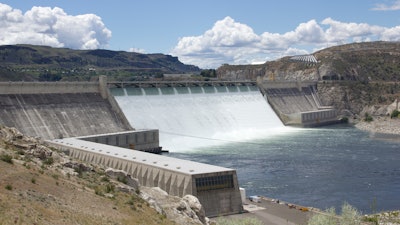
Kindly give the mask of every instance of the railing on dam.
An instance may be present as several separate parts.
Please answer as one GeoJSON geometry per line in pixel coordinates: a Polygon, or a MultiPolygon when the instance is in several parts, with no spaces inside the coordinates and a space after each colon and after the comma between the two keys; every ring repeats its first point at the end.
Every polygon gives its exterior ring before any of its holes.
{"type": "Polygon", "coordinates": [[[199,81],[188,80],[184,81],[108,81],[107,83],[109,87],[136,87],[140,88],[147,87],[187,87],[208,86],[257,86],[256,81],[246,80],[225,81],[221,80],[203,81],[199,81]]]}

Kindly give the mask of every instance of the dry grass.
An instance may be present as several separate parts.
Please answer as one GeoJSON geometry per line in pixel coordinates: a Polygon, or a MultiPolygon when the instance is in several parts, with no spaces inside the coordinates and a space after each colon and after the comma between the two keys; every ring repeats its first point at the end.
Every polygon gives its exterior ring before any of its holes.
{"type": "MultiPolygon", "coordinates": [[[[113,197],[106,197],[95,193],[94,188],[103,186],[106,181],[102,181],[100,174],[92,172],[81,177],[64,175],[54,166],[41,167],[32,162],[27,162],[15,160],[16,154],[14,154],[13,165],[0,160],[0,224],[110,224],[164,224],[169,225],[175,224],[150,208],[145,202],[129,194],[116,191],[112,193],[113,197]],[[134,203],[131,199],[135,199],[134,203]]],[[[0,147],[0,152],[5,150],[0,147]]]]}

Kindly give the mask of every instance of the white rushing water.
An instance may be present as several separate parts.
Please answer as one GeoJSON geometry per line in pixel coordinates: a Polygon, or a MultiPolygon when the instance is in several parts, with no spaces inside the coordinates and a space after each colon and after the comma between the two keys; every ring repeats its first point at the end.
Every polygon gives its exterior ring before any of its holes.
{"type": "Polygon", "coordinates": [[[269,137],[287,132],[291,129],[284,126],[256,87],[244,87],[214,87],[146,88],[138,88],[110,89],[131,124],[136,129],[160,129],[160,144],[163,148],[172,152],[185,151],[201,147],[224,144],[234,142],[243,142],[256,139],[269,137]]]}

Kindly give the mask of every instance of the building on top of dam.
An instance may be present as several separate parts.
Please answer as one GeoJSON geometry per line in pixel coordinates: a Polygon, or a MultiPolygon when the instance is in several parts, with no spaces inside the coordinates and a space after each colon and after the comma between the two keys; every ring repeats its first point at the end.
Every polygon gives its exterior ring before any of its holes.
{"type": "Polygon", "coordinates": [[[205,210],[206,216],[210,217],[237,213],[241,213],[243,209],[237,178],[236,171],[232,169],[168,157],[119,147],[92,142],[75,138],[48,140],[48,144],[66,152],[72,157],[88,162],[125,171],[133,177],[138,179],[141,185],[152,187],[159,187],[171,195],[182,197],[189,194],[197,197],[201,203],[205,210]]]}

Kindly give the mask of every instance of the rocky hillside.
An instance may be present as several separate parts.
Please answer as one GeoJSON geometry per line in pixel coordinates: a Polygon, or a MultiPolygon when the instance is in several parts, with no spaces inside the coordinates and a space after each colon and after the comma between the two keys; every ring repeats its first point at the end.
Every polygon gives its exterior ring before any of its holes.
{"type": "Polygon", "coordinates": [[[315,52],[311,56],[315,57],[316,61],[302,59],[308,57],[301,57],[297,56],[285,57],[275,61],[271,61],[261,65],[240,65],[238,66],[224,65],[217,69],[217,74],[220,79],[261,79],[265,81],[318,81],[318,91],[322,101],[326,105],[332,105],[339,109],[342,115],[359,115],[364,109],[373,107],[378,108],[384,105],[392,104],[396,99],[400,99],[400,42],[367,42],[365,43],[356,43],[332,47],[315,52]]]}
{"type": "Polygon", "coordinates": [[[89,80],[100,75],[105,75],[109,76],[109,80],[126,80],[145,79],[149,77],[160,76],[166,73],[200,73],[200,69],[196,66],[186,65],[180,62],[177,57],[161,54],[145,54],[130,52],[104,50],[100,49],[96,50],[75,50],[63,48],[54,48],[45,46],[25,45],[5,45],[0,47],[0,81],[18,81],[22,80],[29,81],[35,80],[42,81],[75,80],[89,80]]]}
{"type": "Polygon", "coordinates": [[[400,81],[400,42],[366,42],[364,43],[355,43],[327,48],[316,52],[312,54],[316,58],[316,63],[305,60],[301,60],[301,57],[292,56],[286,57],[260,65],[224,65],[217,69],[218,77],[222,79],[251,79],[256,80],[257,77],[261,77],[265,80],[278,81],[294,81],[298,80],[309,81],[337,80],[344,81],[361,81],[365,82],[374,81],[400,81]]]}
{"type": "Polygon", "coordinates": [[[0,125],[0,224],[69,224],[133,224],[163,224],[167,225],[180,224],[198,225],[208,224],[208,220],[204,215],[204,211],[196,198],[192,196],[181,198],[170,196],[158,188],[149,188],[140,186],[137,181],[122,171],[117,171],[73,160],[56,149],[49,148],[38,139],[25,136],[14,128],[8,128],[0,125]]]}

